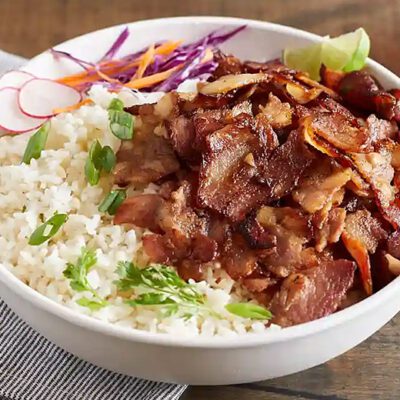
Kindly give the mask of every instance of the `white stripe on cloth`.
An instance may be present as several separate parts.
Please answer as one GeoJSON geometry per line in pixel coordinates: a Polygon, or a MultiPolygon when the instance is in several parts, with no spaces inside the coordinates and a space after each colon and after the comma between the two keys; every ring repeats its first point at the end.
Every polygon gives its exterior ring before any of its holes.
{"type": "MultiPolygon", "coordinates": [[[[0,400],[167,400],[177,400],[185,390],[185,386],[153,382],[113,373],[93,365],[77,358],[48,341],[19,319],[0,298],[0,400]]],[[[6,53],[0,50],[0,74],[14,68],[20,67],[26,60],[20,57],[6,53]]]]}

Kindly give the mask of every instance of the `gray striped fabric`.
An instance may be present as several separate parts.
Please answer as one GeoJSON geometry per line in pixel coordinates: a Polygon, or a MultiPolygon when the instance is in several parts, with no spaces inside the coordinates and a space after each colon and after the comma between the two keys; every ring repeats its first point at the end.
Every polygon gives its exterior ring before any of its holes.
{"type": "MultiPolygon", "coordinates": [[[[184,386],[153,382],[134,378],[110,372],[83,361],[56,346],[37,333],[15,315],[0,298],[0,400],[130,400],[174,400],[179,398],[186,387],[184,386]]],[[[21,65],[25,60],[19,57],[0,51],[0,73],[21,65]]]]}
{"type": "Polygon", "coordinates": [[[185,386],[173,385],[142,380],[110,372],[79,359],[59,348],[34,331],[20,319],[0,300],[0,400],[3,396],[7,400],[125,400],[173,400],[178,399],[185,389],[185,386]]]}

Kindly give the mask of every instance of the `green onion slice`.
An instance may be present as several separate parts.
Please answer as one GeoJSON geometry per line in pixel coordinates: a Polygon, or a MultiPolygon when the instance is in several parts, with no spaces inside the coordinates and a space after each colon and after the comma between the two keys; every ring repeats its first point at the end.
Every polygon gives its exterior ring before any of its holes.
{"type": "Polygon", "coordinates": [[[116,212],[119,207],[126,198],[126,191],[124,190],[112,190],[104,199],[101,203],[98,209],[99,209],[100,212],[108,212],[109,215],[115,215],[116,212]]]}
{"type": "Polygon", "coordinates": [[[108,110],[112,110],[123,111],[124,106],[123,102],[119,99],[118,98],[114,98],[110,103],[108,110]]]}
{"type": "Polygon", "coordinates": [[[98,140],[95,140],[92,144],[89,151],[89,155],[86,161],[85,166],[85,175],[90,185],[94,186],[99,182],[102,165],[101,158],[102,160],[102,147],[98,140]]]}
{"type": "Polygon", "coordinates": [[[116,157],[114,153],[114,152],[110,146],[105,146],[102,148],[101,155],[101,164],[103,169],[108,173],[110,173],[113,169],[116,163],[116,157]]]}
{"type": "Polygon", "coordinates": [[[230,303],[225,306],[226,310],[235,315],[245,318],[264,320],[267,320],[272,318],[271,312],[263,307],[256,304],[250,303],[230,303]]]}
{"type": "Polygon", "coordinates": [[[85,166],[85,174],[86,178],[90,185],[94,186],[99,182],[101,171],[104,169],[108,174],[112,171],[116,163],[116,157],[111,147],[107,146],[102,147],[99,141],[95,140],[92,144],[89,151],[89,155],[86,161],[85,166]]]}
{"type": "Polygon", "coordinates": [[[34,134],[33,134],[29,140],[22,159],[22,162],[26,164],[30,164],[30,162],[33,158],[36,159],[40,158],[41,153],[45,146],[47,140],[50,127],[50,123],[46,121],[46,123],[42,125],[40,129],[34,134]]]}
{"type": "Polygon", "coordinates": [[[122,140],[129,140],[133,138],[134,132],[134,119],[132,115],[127,112],[113,109],[110,109],[109,112],[110,129],[113,134],[118,138],[122,140]]]}
{"type": "Polygon", "coordinates": [[[28,243],[31,245],[39,245],[45,242],[56,234],[64,223],[68,220],[68,214],[55,214],[49,219],[44,223],[37,228],[31,235],[28,243]]]}
{"type": "Polygon", "coordinates": [[[111,102],[108,108],[110,127],[111,132],[118,138],[122,140],[129,140],[133,138],[134,130],[134,117],[129,113],[124,111],[124,105],[122,101],[116,98],[111,101],[111,102]]]}

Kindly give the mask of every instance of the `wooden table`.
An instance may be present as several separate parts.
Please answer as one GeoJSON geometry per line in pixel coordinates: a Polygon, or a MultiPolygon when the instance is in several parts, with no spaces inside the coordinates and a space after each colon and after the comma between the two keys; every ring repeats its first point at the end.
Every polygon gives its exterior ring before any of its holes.
{"type": "MultiPolygon", "coordinates": [[[[293,26],[321,34],[337,35],[363,25],[372,39],[372,57],[400,75],[399,41],[400,37],[400,0],[177,0],[0,0],[0,48],[30,57],[53,45],[83,33],[111,25],[149,18],[185,15],[216,15],[233,16],[266,20],[293,26]]],[[[386,326],[377,334],[355,349],[323,365],[295,375],[260,383],[225,387],[190,387],[183,396],[181,400],[203,400],[207,399],[276,400],[288,399],[319,400],[365,400],[374,399],[395,400],[400,398],[400,337],[400,316],[386,326]]]]}

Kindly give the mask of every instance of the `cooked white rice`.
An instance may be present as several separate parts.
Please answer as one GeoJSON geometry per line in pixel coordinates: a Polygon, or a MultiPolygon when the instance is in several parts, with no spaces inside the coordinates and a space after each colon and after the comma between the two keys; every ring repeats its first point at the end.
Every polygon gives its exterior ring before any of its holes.
{"type": "MultiPolygon", "coordinates": [[[[224,307],[229,302],[241,300],[233,281],[217,265],[209,269],[207,282],[194,283],[198,289],[207,295],[208,304],[224,318],[220,319],[210,316],[195,316],[187,320],[175,316],[162,317],[156,308],[146,307],[134,308],[124,304],[124,299],[118,296],[114,282],[118,277],[115,271],[117,262],[141,257],[141,238],[143,231],[113,224],[111,218],[98,212],[98,205],[111,188],[113,178],[106,176],[101,178],[99,185],[91,186],[87,184],[84,173],[84,165],[88,155],[88,148],[94,139],[99,139],[103,145],[108,144],[116,151],[120,142],[109,132],[107,107],[113,95],[100,86],[94,86],[90,94],[96,105],[84,106],[72,113],[59,115],[52,120],[51,129],[46,147],[38,160],[32,160],[30,165],[21,164],[21,159],[30,135],[8,136],[0,138],[0,266],[8,269],[26,284],[51,299],[76,311],[123,327],[182,335],[233,335],[251,332],[261,332],[266,329],[263,323],[237,317],[227,312],[224,307]],[[89,273],[90,283],[99,295],[109,300],[110,305],[97,311],[91,311],[87,308],[79,306],[75,301],[84,296],[90,298],[91,293],[73,291],[63,273],[68,262],[75,263],[83,247],[96,249],[97,264],[89,273]],[[41,246],[30,246],[28,241],[32,232],[56,212],[69,214],[69,218],[57,235],[41,246]]],[[[132,100],[127,93],[120,93],[120,97],[126,104],[132,100]]],[[[151,184],[145,191],[157,191],[157,186],[151,184]]]]}

